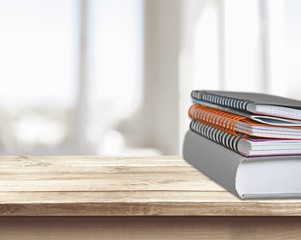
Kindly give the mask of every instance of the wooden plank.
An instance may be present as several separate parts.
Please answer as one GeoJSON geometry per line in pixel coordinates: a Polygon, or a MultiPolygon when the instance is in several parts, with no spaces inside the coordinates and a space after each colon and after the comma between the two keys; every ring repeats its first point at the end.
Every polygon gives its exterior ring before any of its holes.
{"type": "Polygon", "coordinates": [[[208,202],[213,204],[229,202],[232,203],[239,203],[243,205],[248,202],[256,204],[259,203],[264,203],[271,206],[276,206],[281,203],[286,204],[300,204],[301,200],[295,199],[286,199],[264,200],[241,200],[230,193],[226,191],[152,191],[122,191],[119,190],[115,191],[101,191],[89,192],[91,191],[83,192],[40,192],[36,191],[32,192],[27,191],[19,192],[8,192],[0,191],[0,204],[3,203],[50,203],[54,202],[63,203],[75,203],[88,202],[92,203],[105,202],[164,202],[168,203],[177,202],[208,202]]]}
{"type": "Polygon", "coordinates": [[[7,216],[26,216],[30,215],[67,216],[142,216],[146,215],[175,216],[241,216],[245,215],[256,216],[301,216],[301,200],[276,200],[258,201],[254,200],[242,201],[228,193],[221,187],[190,166],[182,159],[177,157],[121,158],[79,157],[1,157],[0,162],[0,214],[7,216]]]}
{"type": "Polygon", "coordinates": [[[204,190],[219,191],[224,190],[222,187],[211,181],[200,179],[197,182],[189,179],[175,179],[171,176],[168,175],[157,179],[145,176],[145,179],[132,179],[128,180],[107,178],[108,179],[92,179],[70,180],[69,179],[63,180],[38,180],[8,181],[0,180],[0,191],[100,191],[121,190],[119,191],[128,190],[134,190],[138,191],[143,190],[170,190],[177,191],[181,190],[185,191],[190,190],[204,190]]]}
{"type": "Polygon", "coordinates": [[[182,158],[178,157],[161,156],[159,157],[90,157],[85,156],[81,157],[73,156],[62,156],[32,157],[28,157],[0,156],[0,167],[10,166],[31,167],[31,166],[38,167],[46,167],[50,165],[77,165],[90,166],[88,165],[97,166],[166,166],[190,166],[182,158]]]}
{"type": "Polygon", "coordinates": [[[300,201],[293,200],[273,201],[241,201],[227,192],[200,192],[196,193],[190,192],[185,193],[181,192],[149,192],[151,191],[137,192],[134,191],[126,192],[115,191],[117,192],[81,192],[71,193],[53,192],[50,194],[37,192],[31,194],[27,192],[7,193],[2,193],[7,196],[7,201],[3,200],[0,204],[0,215],[5,216],[301,216],[301,208],[300,201]]]}
{"type": "MultiPolygon", "coordinates": [[[[216,201],[221,202],[240,202],[240,200],[228,192],[210,192],[200,191],[196,192],[184,191],[119,191],[83,192],[9,192],[0,192],[0,203],[22,203],[26,204],[31,203],[79,203],[87,202],[91,203],[106,202],[164,202],[168,203],[177,202],[212,202],[216,201]]],[[[296,202],[293,200],[285,200],[285,202],[296,202]]]]}
{"type": "Polygon", "coordinates": [[[207,202],[196,203],[194,202],[182,202],[168,203],[148,202],[143,203],[123,202],[117,203],[107,202],[103,203],[43,203],[21,204],[1,204],[0,213],[1,216],[79,216],[301,216],[301,211],[300,204],[292,203],[289,204],[283,203],[276,205],[278,206],[265,203],[226,203],[217,203],[215,204],[207,202]]]}
{"type": "Polygon", "coordinates": [[[282,203],[287,204],[300,204],[301,200],[295,199],[262,200],[240,200],[232,194],[226,191],[214,192],[216,191],[138,191],[125,191],[115,190],[117,191],[85,192],[36,192],[38,191],[30,192],[0,192],[0,203],[51,203],[55,202],[60,203],[75,203],[88,202],[92,203],[113,202],[162,202],[170,203],[175,202],[197,202],[195,203],[210,202],[213,204],[220,203],[228,203],[226,202],[244,204],[248,202],[253,203],[264,203],[268,205],[275,206],[282,203]]]}
{"type": "Polygon", "coordinates": [[[127,172],[119,173],[103,173],[100,169],[100,172],[84,173],[79,171],[71,173],[57,173],[53,172],[49,173],[9,173],[0,173],[0,186],[2,182],[6,182],[10,181],[15,182],[32,181],[55,180],[65,181],[70,180],[88,180],[105,181],[107,180],[142,181],[146,182],[151,181],[171,181],[173,180],[177,182],[191,182],[208,181],[212,182],[208,178],[198,172],[189,173],[189,177],[185,174],[177,172],[133,172],[125,173],[127,172]]]}
{"type": "MultiPolygon", "coordinates": [[[[45,167],[13,167],[8,165],[5,167],[0,167],[0,178],[5,175],[28,174],[38,174],[42,175],[47,174],[88,174],[98,174],[102,173],[111,174],[118,174],[122,173],[126,174],[147,173],[145,174],[154,173],[159,173],[163,174],[167,173],[172,174],[183,173],[191,175],[191,174],[195,174],[199,175],[200,172],[196,169],[189,166],[164,166],[166,167],[158,166],[91,166],[79,165],[81,166],[73,165],[69,165],[53,166],[53,165],[45,167]]],[[[204,178],[209,179],[203,175],[204,178]]]]}
{"type": "Polygon", "coordinates": [[[121,240],[151,239],[155,240],[160,239],[172,240],[193,239],[225,239],[238,240],[243,239],[247,240],[262,239],[273,239],[277,240],[288,239],[301,239],[301,218],[287,217],[278,218],[274,217],[267,217],[263,218],[255,217],[229,217],[225,218],[221,217],[180,217],[176,218],[166,217],[92,217],[73,218],[67,217],[53,217],[49,218],[41,217],[25,217],[3,218],[0,218],[0,234],[1,240],[25,240],[29,239],[34,240],[54,240],[104,239],[121,240]]]}

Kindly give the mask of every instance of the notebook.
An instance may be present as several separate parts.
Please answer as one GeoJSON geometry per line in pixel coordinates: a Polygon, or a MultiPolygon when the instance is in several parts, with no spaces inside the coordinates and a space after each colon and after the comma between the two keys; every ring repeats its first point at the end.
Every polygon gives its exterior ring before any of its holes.
{"type": "Polygon", "coordinates": [[[190,124],[190,130],[210,140],[236,152],[247,157],[251,156],[255,157],[262,156],[268,156],[291,155],[301,155],[301,140],[282,139],[260,138],[256,138],[244,135],[240,135],[236,136],[221,130],[202,123],[195,120],[192,120],[190,124]]]}
{"type": "Polygon", "coordinates": [[[287,98],[272,95],[257,93],[238,92],[218,91],[195,90],[191,92],[191,97],[196,100],[206,101],[207,102],[227,107],[243,111],[247,111],[252,113],[266,115],[277,116],[283,118],[287,118],[301,120],[301,101],[299,101],[287,98]]]}
{"type": "Polygon", "coordinates": [[[238,133],[246,134],[252,136],[262,137],[267,138],[278,138],[297,139],[301,139],[301,127],[287,127],[273,126],[260,123],[254,121],[245,117],[225,112],[220,110],[197,104],[195,104],[190,107],[189,112],[189,116],[193,119],[198,121],[212,126],[221,129],[234,135],[238,135],[238,133]]]}
{"type": "Polygon", "coordinates": [[[218,105],[203,101],[193,99],[192,101],[193,103],[202,105],[217,109],[231,113],[242,116],[246,117],[255,121],[258,122],[270,125],[281,126],[301,126],[301,121],[299,120],[283,118],[278,117],[274,116],[263,115],[253,114],[246,112],[244,112],[230,108],[218,105]]]}
{"type": "Polygon", "coordinates": [[[250,157],[245,157],[205,138],[189,130],[186,134],[183,147],[183,156],[186,161],[223,187],[242,199],[257,198],[288,198],[301,197],[301,156],[284,156],[250,157]]]}

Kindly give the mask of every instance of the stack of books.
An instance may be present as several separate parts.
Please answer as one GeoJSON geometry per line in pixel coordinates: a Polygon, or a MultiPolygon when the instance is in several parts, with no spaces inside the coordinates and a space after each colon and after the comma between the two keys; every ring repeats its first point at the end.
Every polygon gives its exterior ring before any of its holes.
{"type": "Polygon", "coordinates": [[[255,93],[194,90],[191,94],[193,104],[188,111],[191,119],[190,128],[186,134],[183,149],[183,156],[185,160],[223,187],[242,199],[255,198],[290,198],[301,197],[301,101],[271,95],[255,93]]]}

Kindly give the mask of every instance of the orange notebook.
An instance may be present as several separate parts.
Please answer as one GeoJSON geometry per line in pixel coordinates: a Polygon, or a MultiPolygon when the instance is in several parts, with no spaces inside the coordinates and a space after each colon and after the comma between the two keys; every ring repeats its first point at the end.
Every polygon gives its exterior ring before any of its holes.
{"type": "Polygon", "coordinates": [[[301,139],[301,127],[283,127],[275,126],[259,123],[245,117],[237,115],[223,111],[198,104],[195,104],[190,107],[189,112],[189,116],[193,119],[211,126],[222,130],[237,136],[239,132],[245,134],[252,136],[262,137],[267,138],[272,138],[295,139],[301,139]]]}

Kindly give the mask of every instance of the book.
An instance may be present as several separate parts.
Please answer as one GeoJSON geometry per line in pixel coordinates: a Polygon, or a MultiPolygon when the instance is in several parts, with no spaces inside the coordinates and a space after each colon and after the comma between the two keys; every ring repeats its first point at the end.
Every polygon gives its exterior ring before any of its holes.
{"type": "Polygon", "coordinates": [[[277,156],[255,157],[245,157],[205,138],[190,130],[189,129],[185,136],[183,148],[183,156],[186,161],[223,187],[237,196],[242,199],[248,199],[253,198],[257,199],[264,198],[288,198],[301,197],[301,156],[277,156]]]}
{"type": "Polygon", "coordinates": [[[245,112],[240,111],[230,108],[218,105],[203,101],[193,99],[192,101],[193,103],[202,105],[217,109],[228,112],[234,114],[246,117],[257,122],[263,123],[268,125],[281,126],[301,126],[301,121],[299,120],[283,118],[278,117],[274,116],[263,115],[253,114],[243,111],[245,112]]]}
{"type": "Polygon", "coordinates": [[[236,136],[229,133],[194,120],[192,120],[190,124],[190,130],[202,136],[227,148],[247,157],[251,156],[256,157],[262,156],[297,155],[301,155],[301,140],[282,139],[260,138],[256,138],[245,135],[240,135],[236,136]]]}
{"type": "Polygon", "coordinates": [[[201,90],[195,90],[191,92],[191,97],[195,100],[199,100],[230,108],[253,113],[258,114],[274,116],[285,118],[301,120],[301,101],[299,101],[287,98],[271,95],[258,93],[238,92],[219,91],[201,90]]]}
{"type": "Polygon", "coordinates": [[[278,138],[297,139],[301,139],[301,127],[293,127],[273,126],[260,123],[239,115],[237,115],[223,111],[198,104],[195,104],[190,107],[189,112],[189,116],[193,119],[223,130],[230,133],[234,135],[238,135],[238,133],[246,134],[252,136],[262,137],[269,138],[278,138]]]}

